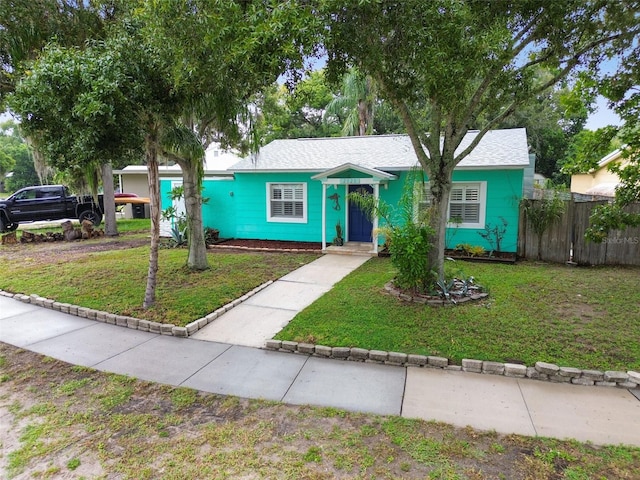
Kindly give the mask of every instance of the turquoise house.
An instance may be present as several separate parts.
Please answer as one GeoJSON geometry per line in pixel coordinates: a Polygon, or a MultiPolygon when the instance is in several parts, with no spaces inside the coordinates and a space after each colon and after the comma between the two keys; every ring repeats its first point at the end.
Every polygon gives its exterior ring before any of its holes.
{"type": "MultiPolygon", "coordinates": [[[[371,253],[375,253],[384,239],[377,236],[378,219],[371,220],[354,204],[348,201],[347,194],[354,191],[366,191],[392,205],[398,204],[406,181],[419,163],[407,135],[276,140],[263,147],[257,155],[240,160],[221,175],[204,177],[204,196],[210,199],[202,208],[205,225],[220,230],[220,237],[227,238],[321,242],[325,248],[333,243],[338,222],[345,242],[365,242],[371,245],[371,253]]],[[[503,252],[516,252],[520,200],[533,183],[533,161],[529,154],[525,128],[489,131],[473,151],[455,168],[449,214],[451,221],[447,236],[448,249],[462,243],[494,249],[480,234],[486,227],[507,226],[500,246],[503,252]]],[[[160,182],[164,206],[169,204],[168,193],[178,180],[167,179],[160,182]]],[[[464,149],[478,132],[470,131],[459,148],[464,149]]]]}

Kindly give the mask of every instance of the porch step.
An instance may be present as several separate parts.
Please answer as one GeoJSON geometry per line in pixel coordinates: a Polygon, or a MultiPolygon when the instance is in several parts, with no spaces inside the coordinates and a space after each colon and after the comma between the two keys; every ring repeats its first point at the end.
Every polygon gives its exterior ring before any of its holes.
{"type": "Polygon", "coordinates": [[[327,253],[344,255],[365,256],[378,256],[373,250],[372,244],[368,242],[348,242],[341,246],[333,246],[335,245],[327,246],[323,251],[323,253],[327,253]]]}

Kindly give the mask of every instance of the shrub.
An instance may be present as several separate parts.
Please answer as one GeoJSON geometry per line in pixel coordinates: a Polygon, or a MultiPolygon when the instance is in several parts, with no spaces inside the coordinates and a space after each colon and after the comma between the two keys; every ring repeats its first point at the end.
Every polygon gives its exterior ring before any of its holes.
{"type": "Polygon", "coordinates": [[[437,274],[428,263],[428,253],[431,247],[430,238],[433,230],[426,226],[411,221],[401,226],[390,228],[388,238],[392,264],[397,270],[396,285],[403,289],[410,289],[418,292],[425,293],[431,289],[437,278],[437,274]]]}
{"type": "Polygon", "coordinates": [[[349,193],[348,199],[358,205],[371,219],[375,216],[380,217],[386,224],[377,231],[385,236],[392,262],[397,271],[396,284],[399,288],[412,290],[422,293],[426,293],[434,288],[438,275],[428,262],[428,254],[432,245],[431,240],[435,231],[429,226],[428,210],[423,211],[416,215],[413,207],[418,203],[415,197],[421,189],[414,188],[420,173],[414,170],[409,176],[404,188],[403,194],[396,209],[368,193],[349,193]],[[394,221],[397,216],[401,221],[394,221]],[[400,214],[395,215],[398,209],[400,214]]]}

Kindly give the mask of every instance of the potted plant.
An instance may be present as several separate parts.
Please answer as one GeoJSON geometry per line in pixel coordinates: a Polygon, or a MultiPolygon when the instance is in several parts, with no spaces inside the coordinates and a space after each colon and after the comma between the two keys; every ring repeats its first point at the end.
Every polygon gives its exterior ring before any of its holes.
{"type": "Polygon", "coordinates": [[[336,231],[336,236],[333,240],[333,245],[338,246],[342,246],[344,245],[344,241],[342,233],[342,227],[340,222],[339,219],[335,227],[336,231]]]}
{"type": "Polygon", "coordinates": [[[214,228],[207,227],[204,229],[205,237],[205,242],[208,246],[209,245],[216,243],[219,239],[219,230],[214,228]]]}

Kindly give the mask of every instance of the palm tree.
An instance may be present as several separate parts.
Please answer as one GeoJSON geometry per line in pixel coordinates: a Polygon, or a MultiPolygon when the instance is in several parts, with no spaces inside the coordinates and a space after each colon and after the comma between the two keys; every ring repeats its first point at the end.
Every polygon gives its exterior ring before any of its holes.
{"type": "Polygon", "coordinates": [[[373,134],[373,127],[374,107],[377,90],[374,80],[369,76],[362,74],[353,67],[345,76],[343,80],[342,93],[331,101],[326,107],[325,118],[329,115],[333,115],[340,118],[345,114],[347,115],[344,121],[342,132],[343,136],[368,135],[373,134]]]}

